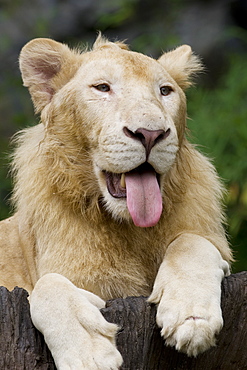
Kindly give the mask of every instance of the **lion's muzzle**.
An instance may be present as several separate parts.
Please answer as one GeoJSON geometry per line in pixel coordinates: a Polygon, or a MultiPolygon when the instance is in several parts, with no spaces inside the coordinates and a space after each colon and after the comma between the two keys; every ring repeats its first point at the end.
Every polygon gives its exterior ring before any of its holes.
{"type": "Polygon", "coordinates": [[[141,142],[144,147],[146,151],[146,159],[147,161],[152,148],[159,142],[163,140],[169,136],[170,132],[170,128],[165,131],[166,130],[160,129],[154,130],[150,130],[143,128],[139,128],[134,132],[129,129],[126,127],[124,127],[123,130],[126,136],[130,137],[141,142]]]}

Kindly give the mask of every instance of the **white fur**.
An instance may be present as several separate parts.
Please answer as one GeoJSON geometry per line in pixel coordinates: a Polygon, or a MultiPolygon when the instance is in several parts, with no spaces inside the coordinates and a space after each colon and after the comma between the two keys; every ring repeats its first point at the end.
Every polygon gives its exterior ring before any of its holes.
{"type": "Polygon", "coordinates": [[[215,335],[219,333],[223,325],[222,313],[220,308],[221,290],[221,282],[225,274],[229,274],[229,266],[227,262],[223,260],[218,250],[206,239],[196,235],[188,234],[183,234],[170,244],[156,278],[152,294],[149,298],[149,301],[158,304],[157,317],[157,323],[161,329],[161,335],[166,339],[166,345],[175,346],[177,350],[187,353],[190,356],[196,356],[200,353],[215,345],[215,335]]]}
{"type": "Polygon", "coordinates": [[[99,297],[82,289],[77,288],[67,279],[61,275],[52,273],[44,275],[37,283],[31,295],[30,301],[32,321],[37,328],[43,333],[45,340],[51,351],[55,360],[56,365],[59,370],[99,370],[114,370],[118,369],[122,362],[122,358],[115,345],[115,335],[117,331],[117,326],[106,321],[100,313],[99,308],[103,308],[105,304],[99,297]]]}

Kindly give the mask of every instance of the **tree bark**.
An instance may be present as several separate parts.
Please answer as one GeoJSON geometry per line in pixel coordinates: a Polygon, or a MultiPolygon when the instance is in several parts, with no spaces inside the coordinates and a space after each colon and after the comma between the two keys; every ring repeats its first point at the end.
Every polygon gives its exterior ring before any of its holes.
{"type": "MultiPolygon", "coordinates": [[[[200,355],[196,358],[190,358],[183,354],[177,352],[174,348],[166,347],[155,322],[156,307],[148,303],[144,297],[131,297],[124,299],[116,299],[107,302],[106,308],[102,309],[103,316],[109,321],[118,324],[120,329],[117,338],[117,344],[124,360],[122,370],[231,370],[247,370],[247,272],[241,272],[225,278],[222,284],[222,308],[224,320],[224,326],[218,337],[217,346],[200,355]]],[[[29,304],[27,298],[28,294],[24,289],[16,288],[11,292],[1,286],[0,291],[0,369],[21,370],[47,369],[51,370],[56,369],[50,352],[45,343],[42,335],[34,328],[30,316],[29,304]]]]}

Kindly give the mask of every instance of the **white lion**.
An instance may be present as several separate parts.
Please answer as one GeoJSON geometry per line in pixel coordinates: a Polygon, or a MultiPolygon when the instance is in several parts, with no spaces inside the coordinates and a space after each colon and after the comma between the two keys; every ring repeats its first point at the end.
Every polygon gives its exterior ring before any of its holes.
{"type": "Polygon", "coordinates": [[[115,345],[116,325],[107,322],[99,312],[107,299],[132,295],[150,295],[149,301],[157,304],[157,322],[167,344],[193,357],[215,344],[215,335],[220,331],[223,322],[220,305],[222,277],[229,272],[228,264],[231,256],[222,225],[223,217],[220,203],[222,190],[213,165],[186,140],[186,102],[184,90],[191,84],[191,76],[202,69],[199,60],[186,45],[164,54],[157,60],[129,50],[125,44],[110,42],[99,36],[92,50],[80,53],[50,39],[35,39],[24,47],[20,56],[20,66],[24,83],[29,88],[36,111],[41,113],[41,123],[22,131],[18,136],[13,160],[15,216],[0,223],[1,283],[10,289],[17,285],[30,291],[31,316],[35,326],[42,332],[51,351],[58,369],[118,369],[123,361],[115,345]]]}

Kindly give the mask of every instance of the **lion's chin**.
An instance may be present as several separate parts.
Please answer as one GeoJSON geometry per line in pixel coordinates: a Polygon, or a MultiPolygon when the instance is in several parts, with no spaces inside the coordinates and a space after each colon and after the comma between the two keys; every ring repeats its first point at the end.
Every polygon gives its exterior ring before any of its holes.
{"type": "MultiPolygon", "coordinates": [[[[130,216],[135,225],[139,227],[151,227],[157,224],[160,218],[162,211],[162,197],[159,182],[159,176],[150,164],[145,163],[131,171],[121,174],[116,174],[109,172],[104,172],[108,192],[110,196],[119,200],[122,198],[126,198],[126,202],[121,202],[121,209],[124,204],[126,209],[126,204],[130,216]]],[[[110,203],[116,203],[115,201],[110,203]]]]}

